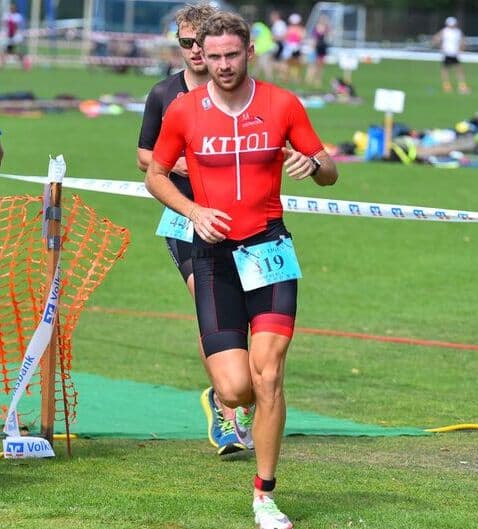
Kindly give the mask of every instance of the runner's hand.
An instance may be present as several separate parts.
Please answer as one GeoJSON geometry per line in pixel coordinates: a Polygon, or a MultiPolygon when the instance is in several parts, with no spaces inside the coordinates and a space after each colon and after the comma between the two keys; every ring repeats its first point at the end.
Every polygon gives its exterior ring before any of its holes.
{"type": "Polygon", "coordinates": [[[311,175],[315,169],[315,165],[309,157],[293,149],[283,147],[282,151],[285,157],[284,166],[288,175],[297,180],[303,179],[311,175]]]}
{"type": "Polygon", "coordinates": [[[192,221],[196,232],[204,241],[214,244],[222,241],[226,238],[226,234],[230,231],[230,227],[220,219],[232,220],[230,216],[220,210],[202,207],[195,203],[189,215],[190,220],[192,221]]]}

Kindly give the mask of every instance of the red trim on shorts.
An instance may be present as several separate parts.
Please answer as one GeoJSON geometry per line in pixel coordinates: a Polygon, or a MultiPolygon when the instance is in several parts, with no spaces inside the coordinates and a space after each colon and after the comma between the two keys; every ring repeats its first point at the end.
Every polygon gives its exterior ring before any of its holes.
{"type": "Polygon", "coordinates": [[[287,315],[275,313],[265,313],[255,316],[251,322],[251,334],[258,332],[270,332],[292,338],[294,329],[295,319],[294,317],[287,315]]]}

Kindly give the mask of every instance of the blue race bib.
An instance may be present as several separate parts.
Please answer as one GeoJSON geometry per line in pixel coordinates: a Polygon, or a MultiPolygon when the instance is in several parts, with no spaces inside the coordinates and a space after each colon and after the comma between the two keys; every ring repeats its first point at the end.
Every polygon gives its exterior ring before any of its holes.
{"type": "Polygon", "coordinates": [[[191,243],[193,239],[194,226],[192,221],[176,212],[166,207],[165,208],[156,231],[156,235],[177,239],[191,243]]]}
{"type": "Polygon", "coordinates": [[[302,276],[291,238],[282,235],[279,240],[268,242],[246,247],[240,245],[237,250],[233,251],[233,256],[240,278],[244,291],[250,291],[271,284],[293,279],[301,278],[302,276]]]}

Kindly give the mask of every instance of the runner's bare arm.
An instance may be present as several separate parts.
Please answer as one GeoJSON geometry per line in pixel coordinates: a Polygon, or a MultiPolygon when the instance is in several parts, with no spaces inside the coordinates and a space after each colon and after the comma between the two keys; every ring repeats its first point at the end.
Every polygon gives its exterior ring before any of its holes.
{"type": "Polygon", "coordinates": [[[311,173],[312,178],[317,184],[322,186],[335,184],[338,178],[338,173],[337,168],[335,163],[326,151],[327,150],[322,150],[315,155],[315,157],[320,163],[320,169],[311,173]]]}
{"type": "Polygon", "coordinates": [[[137,150],[137,165],[139,169],[143,172],[146,172],[150,163],[151,163],[152,157],[152,150],[138,147],[137,150]]]}
{"type": "Polygon", "coordinates": [[[224,240],[230,227],[220,219],[232,220],[227,214],[219,210],[210,208],[206,208],[192,201],[182,194],[174,184],[168,179],[169,170],[157,162],[153,159],[148,168],[145,179],[145,185],[147,190],[158,200],[170,208],[188,218],[193,222],[195,230],[202,239],[211,243],[215,243],[224,240]]]}
{"type": "MultiPolygon", "coordinates": [[[[152,150],[147,149],[138,147],[137,150],[137,166],[142,172],[146,172],[152,160],[152,150]]],[[[188,175],[188,171],[185,157],[183,156],[178,159],[175,165],[172,169],[173,172],[182,176],[187,177],[188,175]]]]}
{"type": "Polygon", "coordinates": [[[325,150],[320,151],[314,156],[320,163],[320,168],[317,168],[317,164],[309,157],[291,148],[282,148],[285,158],[284,166],[288,175],[297,180],[301,180],[311,176],[318,185],[333,185],[336,181],[338,177],[338,173],[335,164],[325,150]]]}

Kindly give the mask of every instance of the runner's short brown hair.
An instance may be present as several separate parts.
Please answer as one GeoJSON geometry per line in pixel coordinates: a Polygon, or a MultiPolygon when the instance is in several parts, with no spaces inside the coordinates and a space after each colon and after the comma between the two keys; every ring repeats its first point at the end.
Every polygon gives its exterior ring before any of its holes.
{"type": "Polygon", "coordinates": [[[202,24],[198,30],[196,37],[196,40],[202,48],[204,41],[207,36],[220,36],[225,34],[236,35],[242,40],[246,49],[250,43],[250,30],[248,25],[242,17],[234,13],[222,11],[218,11],[209,18],[206,23],[202,24]]]}

